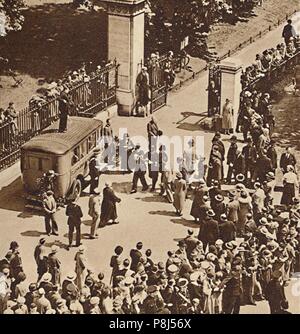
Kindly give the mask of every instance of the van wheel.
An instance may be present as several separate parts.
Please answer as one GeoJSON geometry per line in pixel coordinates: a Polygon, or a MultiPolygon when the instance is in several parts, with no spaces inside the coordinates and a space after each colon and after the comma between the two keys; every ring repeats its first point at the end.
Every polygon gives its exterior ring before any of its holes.
{"type": "Polygon", "coordinates": [[[73,195],[73,199],[74,197],[76,201],[78,200],[81,194],[82,188],[81,182],[80,180],[76,180],[76,182],[74,188],[73,195]]]}

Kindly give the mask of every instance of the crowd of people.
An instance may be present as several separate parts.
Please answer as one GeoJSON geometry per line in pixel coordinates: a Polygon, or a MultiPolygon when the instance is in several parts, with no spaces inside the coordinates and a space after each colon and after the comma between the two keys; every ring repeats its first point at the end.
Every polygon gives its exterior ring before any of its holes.
{"type": "Polygon", "coordinates": [[[279,44],[274,48],[267,49],[261,54],[257,54],[254,63],[250,66],[246,67],[245,71],[243,72],[241,80],[243,88],[249,87],[256,80],[265,76],[271,71],[276,68],[282,65],[282,63],[291,58],[300,51],[300,36],[296,34],[296,32],[292,24],[292,20],[289,20],[283,30],[282,36],[285,42],[279,44]]]}
{"type": "Polygon", "coordinates": [[[12,241],[5,257],[1,260],[0,291],[0,313],[7,314],[176,314],[234,314],[239,313],[241,305],[256,305],[257,301],[267,300],[272,314],[288,313],[289,304],[283,289],[289,282],[291,274],[300,271],[299,242],[299,200],[295,198],[288,216],[274,207],[263,207],[258,211],[257,200],[260,192],[257,184],[255,193],[251,197],[243,184],[239,183],[228,193],[229,203],[221,205],[224,198],[217,184],[209,189],[203,180],[196,189],[192,212],[199,220],[199,234],[195,235],[194,230],[189,230],[178,243],[176,248],[168,251],[166,261],[153,262],[151,249],[144,249],[143,242],[138,242],[135,248],[125,255],[122,246],[118,245],[110,260],[111,274],[109,283],[102,272],[96,274],[90,265],[86,255],[86,247],[79,244],[74,260],[74,271],[63,277],[59,246],[53,245],[48,252],[45,238],[41,238],[33,253],[37,268],[37,280],[29,284],[23,269],[21,252],[17,242],[12,241]]]}
{"type": "MultiPolygon", "coordinates": [[[[160,144],[160,137],[163,133],[153,116],[147,125],[148,150],[144,151],[139,143],[132,144],[127,134],[122,140],[124,147],[131,150],[134,168],[128,167],[131,161],[121,159],[120,163],[133,173],[131,194],[138,192],[138,180],[142,185],[142,191],[148,191],[147,171],[152,184],[150,192],[155,192],[160,178],[160,196],[165,196],[168,202],[173,205],[177,216],[182,217],[190,195],[192,200],[190,212],[195,224],[160,261],[153,261],[153,250],[145,248],[141,241],[126,255],[122,245],[117,245],[110,260],[111,276],[106,278],[103,272],[95,272],[86,255],[86,247],[81,240],[82,209],[74,197],[69,200],[65,209],[68,227],[68,250],[75,246],[74,271],[62,277],[62,263],[60,259],[60,248],[54,243],[49,251],[46,237],[41,239],[32,252],[36,267],[36,279],[28,282],[22,261],[22,251],[16,241],[11,241],[9,249],[0,262],[0,314],[231,314],[237,314],[244,305],[254,305],[265,300],[268,304],[271,315],[289,313],[289,303],[284,290],[289,284],[293,275],[300,272],[300,204],[296,157],[288,146],[278,159],[276,140],[272,137],[275,121],[269,94],[250,89],[243,91],[237,128],[233,129],[231,120],[232,108],[228,99],[223,110],[223,117],[227,114],[225,134],[236,131],[243,134],[244,146],[239,145],[238,135],[232,134],[227,152],[220,132],[216,132],[212,140],[208,164],[204,165],[205,158],[198,155],[194,140],[190,140],[187,148],[177,160],[179,168],[170,170],[165,168],[169,158],[164,145],[160,144]],[[282,175],[282,195],[279,204],[275,192],[278,179],[282,175]],[[196,169],[200,176],[195,183],[191,180],[196,169]],[[73,239],[74,230],[77,234],[74,246],[73,239]],[[224,163],[228,172],[225,177],[224,163]]],[[[101,228],[111,223],[118,224],[117,204],[122,200],[115,194],[110,183],[106,181],[101,204],[99,188],[99,175],[95,168],[98,155],[96,151],[89,165],[91,180],[88,214],[92,219],[90,239],[96,239],[101,228]]],[[[59,235],[58,225],[56,221],[57,203],[53,193],[54,171],[48,171],[42,187],[46,235],[59,235]]],[[[277,50],[269,50],[256,60],[261,75],[286,57],[281,44],[277,50]]],[[[67,93],[71,86],[88,79],[82,70],[52,88],[59,94],[67,93]]],[[[114,136],[108,120],[102,134],[105,138],[114,136]]],[[[63,120],[59,131],[66,131],[67,125],[63,120]]],[[[286,49],[295,41],[288,37],[286,49]]]]}
{"type": "MultiPolygon", "coordinates": [[[[193,140],[181,160],[177,171],[167,171],[161,166],[167,162],[168,157],[162,146],[157,144],[162,133],[153,117],[147,125],[150,157],[136,143],[133,156],[138,162],[133,172],[133,193],[137,192],[137,181],[141,180],[144,192],[148,190],[146,175],[148,168],[152,183],[151,191],[156,191],[156,185],[161,173],[161,193],[174,207],[178,216],[182,216],[188,198],[191,194],[192,202],[190,214],[195,219],[195,229],[190,229],[173,250],[168,251],[166,260],[155,262],[152,258],[152,249],[145,250],[141,241],[126,256],[121,245],[117,246],[110,262],[112,271],[109,284],[103,273],[96,274],[90,265],[80,238],[82,209],[73,199],[66,207],[69,231],[69,250],[73,245],[73,232],[76,231],[76,255],[74,259],[74,271],[63,278],[58,246],[54,245],[49,252],[46,246],[46,238],[42,238],[33,253],[37,266],[37,281],[28,284],[17,242],[13,241],[8,252],[1,261],[0,294],[1,313],[8,314],[141,314],[194,314],[239,313],[242,305],[253,305],[266,299],[272,314],[288,313],[289,304],[285,294],[285,287],[289,284],[292,274],[300,272],[300,205],[295,156],[288,146],[278,161],[274,144],[259,137],[265,134],[264,115],[258,112],[261,122],[255,125],[262,131],[258,138],[252,128],[246,134],[246,144],[241,150],[237,144],[237,136],[232,136],[227,155],[220,133],[216,133],[212,141],[212,147],[207,170],[195,185],[191,183],[189,178],[191,171],[188,166],[192,159],[199,160],[195,153],[193,140]],[[276,174],[279,167],[283,174],[283,192],[280,206],[275,199],[276,174]],[[228,177],[224,178],[223,163],[227,159],[228,177]],[[261,161],[268,161],[269,168],[256,167],[261,161]],[[213,163],[217,155],[221,166],[217,169],[213,163]],[[158,168],[151,168],[151,159],[158,164],[158,168]],[[153,159],[156,148],[159,159],[153,159]],[[268,156],[272,151],[272,160],[268,156]]],[[[117,224],[117,203],[121,201],[114,192],[110,184],[106,182],[101,205],[98,188],[93,188],[89,201],[89,214],[92,219],[90,239],[98,238],[99,229],[110,223],[117,224]]],[[[56,207],[52,191],[48,190],[44,199],[45,220],[47,234],[59,235],[55,219],[56,207]]],[[[265,99],[265,109],[269,108],[269,100],[265,99]]],[[[106,134],[111,134],[109,121],[106,134]]],[[[253,102],[249,96],[250,110],[253,102]]]]}

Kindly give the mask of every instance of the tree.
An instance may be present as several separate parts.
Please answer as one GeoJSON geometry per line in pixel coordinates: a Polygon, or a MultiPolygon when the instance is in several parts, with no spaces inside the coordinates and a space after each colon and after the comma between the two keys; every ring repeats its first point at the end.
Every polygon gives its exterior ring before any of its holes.
{"type": "Polygon", "coordinates": [[[24,17],[22,14],[22,9],[25,7],[24,0],[0,0],[0,36],[4,36],[10,31],[17,31],[22,29],[22,26],[24,21],[24,17]]]}

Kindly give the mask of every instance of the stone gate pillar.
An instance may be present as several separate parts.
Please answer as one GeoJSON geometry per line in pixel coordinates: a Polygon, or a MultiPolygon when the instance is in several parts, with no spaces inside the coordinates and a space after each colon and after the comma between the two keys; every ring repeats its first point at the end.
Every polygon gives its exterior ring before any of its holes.
{"type": "Polygon", "coordinates": [[[127,116],[131,115],[133,109],[135,105],[135,91],[137,75],[141,69],[141,64],[144,60],[144,45],[145,5],[145,0],[101,0],[101,3],[107,11],[108,15],[108,59],[112,60],[116,58],[118,63],[120,64],[118,76],[118,87],[117,92],[118,114],[127,116]]]}
{"type": "Polygon", "coordinates": [[[222,115],[222,109],[224,105],[227,98],[231,101],[233,106],[234,112],[234,130],[236,126],[240,103],[240,95],[242,90],[241,81],[242,66],[239,60],[231,57],[221,61],[219,66],[221,73],[221,88],[220,111],[222,115]]]}

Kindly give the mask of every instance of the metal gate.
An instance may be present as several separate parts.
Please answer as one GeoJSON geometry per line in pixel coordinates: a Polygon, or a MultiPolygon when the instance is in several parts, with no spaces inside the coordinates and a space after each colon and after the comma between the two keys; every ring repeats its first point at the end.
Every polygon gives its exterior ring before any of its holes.
{"type": "Polygon", "coordinates": [[[150,112],[153,113],[167,104],[167,98],[169,85],[168,80],[168,71],[166,67],[166,57],[158,58],[152,58],[147,61],[147,67],[149,76],[150,96],[150,112]]]}
{"type": "Polygon", "coordinates": [[[208,95],[208,116],[211,117],[217,114],[220,114],[220,106],[221,84],[221,72],[219,67],[217,63],[210,64],[209,71],[208,89],[207,87],[208,95]]]}

